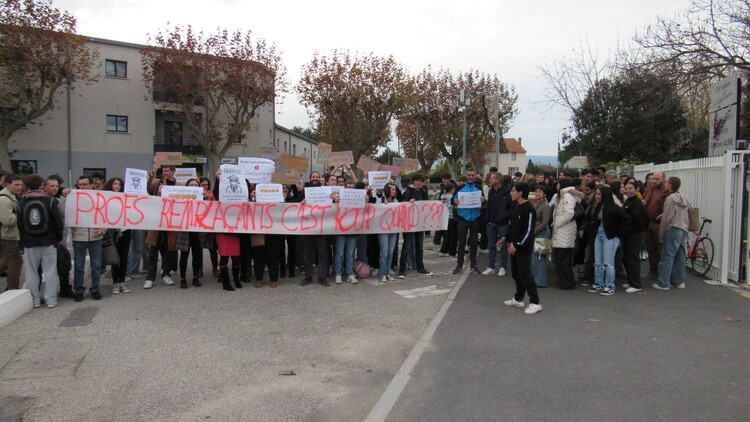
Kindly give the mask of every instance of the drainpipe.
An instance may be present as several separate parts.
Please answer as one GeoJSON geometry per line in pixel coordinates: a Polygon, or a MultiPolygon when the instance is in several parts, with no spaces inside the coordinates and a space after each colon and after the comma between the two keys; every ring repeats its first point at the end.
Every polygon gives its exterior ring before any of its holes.
{"type": "Polygon", "coordinates": [[[67,121],[67,150],[68,172],[68,185],[69,187],[73,186],[72,179],[72,128],[71,95],[71,90],[69,84],[66,88],[66,103],[67,111],[66,115],[67,121]]]}

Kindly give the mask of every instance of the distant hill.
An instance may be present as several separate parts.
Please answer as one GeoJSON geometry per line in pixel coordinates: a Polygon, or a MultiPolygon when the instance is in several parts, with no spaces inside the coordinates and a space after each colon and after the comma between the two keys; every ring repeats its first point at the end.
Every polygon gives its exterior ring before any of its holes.
{"type": "Polygon", "coordinates": [[[530,158],[535,165],[544,164],[555,166],[557,165],[557,156],[532,155],[526,155],[527,163],[530,158]]]}

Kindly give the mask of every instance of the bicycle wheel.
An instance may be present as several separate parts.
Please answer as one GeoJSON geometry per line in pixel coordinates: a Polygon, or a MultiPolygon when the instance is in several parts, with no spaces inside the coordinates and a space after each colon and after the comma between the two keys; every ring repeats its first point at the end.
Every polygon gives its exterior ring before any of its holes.
{"type": "Polygon", "coordinates": [[[698,243],[695,249],[695,258],[691,260],[692,270],[699,276],[705,276],[711,268],[714,257],[714,245],[712,240],[707,237],[703,237],[698,243]]]}

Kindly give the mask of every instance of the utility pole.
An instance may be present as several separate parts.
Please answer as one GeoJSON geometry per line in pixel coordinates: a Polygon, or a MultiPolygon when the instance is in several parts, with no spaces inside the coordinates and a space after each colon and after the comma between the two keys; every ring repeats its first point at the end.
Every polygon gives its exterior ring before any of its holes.
{"type": "Polygon", "coordinates": [[[463,150],[462,158],[461,175],[463,175],[466,173],[467,147],[467,107],[470,102],[467,93],[466,89],[461,89],[460,94],[460,101],[462,105],[461,107],[463,110],[463,134],[462,138],[463,150]]]}

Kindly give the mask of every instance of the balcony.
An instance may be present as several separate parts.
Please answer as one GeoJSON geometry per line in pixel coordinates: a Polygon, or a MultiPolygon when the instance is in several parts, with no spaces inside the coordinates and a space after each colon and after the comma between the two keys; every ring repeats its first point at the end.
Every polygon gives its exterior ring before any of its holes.
{"type": "Polygon", "coordinates": [[[173,137],[168,138],[164,136],[154,136],[154,152],[180,152],[186,155],[199,155],[204,154],[204,148],[195,141],[188,137],[183,137],[176,139],[173,137]]]}

